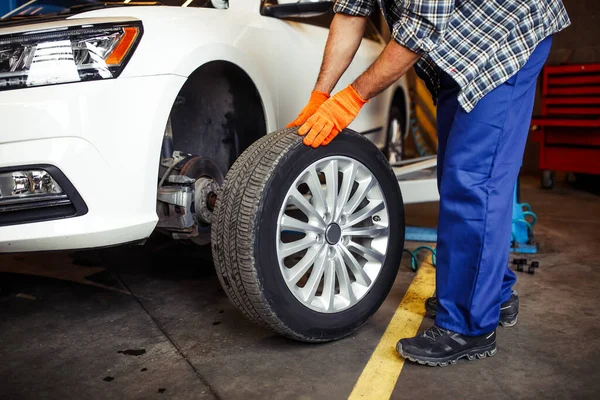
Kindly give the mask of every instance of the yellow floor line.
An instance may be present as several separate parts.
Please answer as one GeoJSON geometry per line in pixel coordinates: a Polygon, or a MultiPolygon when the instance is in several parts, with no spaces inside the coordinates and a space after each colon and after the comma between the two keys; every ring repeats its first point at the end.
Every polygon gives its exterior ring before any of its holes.
{"type": "Polygon", "coordinates": [[[380,400],[389,399],[391,395],[404,364],[404,360],[398,355],[395,349],[396,344],[399,339],[415,336],[425,315],[424,301],[433,295],[435,288],[435,270],[431,263],[431,256],[419,268],[417,274],[408,289],[378,344],[349,396],[349,400],[362,399],[373,399],[380,400]]]}

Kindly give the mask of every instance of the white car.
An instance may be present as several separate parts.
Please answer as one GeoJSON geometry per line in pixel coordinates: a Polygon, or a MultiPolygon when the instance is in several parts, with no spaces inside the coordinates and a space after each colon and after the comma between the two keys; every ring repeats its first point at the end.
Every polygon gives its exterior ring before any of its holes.
{"type": "MultiPolygon", "coordinates": [[[[141,0],[112,2],[91,0],[33,0],[5,15],[0,23],[0,252],[15,252],[99,247],[142,241],[157,229],[177,239],[209,244],[217,193],[230,167],[243,151],[267,133],[283,128],[304,106],[316,79],[332,15],[330,2],[305,2],[246,0],[141,0]]],[[[401,156],[408,115],[408,90],[403,79],[366,105],[350,128],[366,136],[391,159],[401,156]]],[[[356,57],[335,91],[346,86],[375,60],[384,47],[384,40],[370,24],[356,57]]],[[[333,293],[329,313],[357,305],[372,287],[368,285],[351,295],[353,301],[334,306],[333,293]]],[[[352,330],[338,327],[335,335],[316,334],[320,341],[340,337],[352,330]]],[[[319,307],[297,294],[293,295],[309,309],[319,312],[319,307]]],[[[314,335],[292,334],[279,328],[280,333],[305,340],[316,340],[314,335]]],[[[367,179],[361,163],[352,167],[357,179],[367,179]]],[[[381,197],[381,187],[372,194],[381,197]]],[[[340,241],[336,231],[329,236],[340,241]]],[[[377,278],[380,265],[371,278],[377,278]]]]}

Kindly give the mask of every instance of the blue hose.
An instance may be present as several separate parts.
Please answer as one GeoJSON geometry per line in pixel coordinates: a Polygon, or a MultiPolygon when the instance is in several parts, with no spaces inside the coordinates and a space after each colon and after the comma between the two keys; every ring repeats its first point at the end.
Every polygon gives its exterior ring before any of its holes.
{"type": "Polygon", "coordinates": [[[417,268],[416,267],[418,261],[415,254],[409,250],[407,249],[403,249],[403,253],[404,252],[408,253],[411,257],[411,269],[414,271],[412,272],[416,272],[417,268]]]}
{"type": "Polygon", "coordinates": [[[422,250],[426,250],[431,252],[432,254],[432,264],[435,268],[436,264],[436,249],[429,246],[420,246],[418,247],[412,251],[404,248],[403,252],[407,252],[411,257],[411,269],[415,272],[417,271],[418,267],[418,253],[422,250]]]}

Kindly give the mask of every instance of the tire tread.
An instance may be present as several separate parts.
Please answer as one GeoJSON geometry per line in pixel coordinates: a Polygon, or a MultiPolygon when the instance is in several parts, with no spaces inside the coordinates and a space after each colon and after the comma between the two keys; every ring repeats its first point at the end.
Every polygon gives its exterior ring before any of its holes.
{"type": "Polygon", "coordinates": [[[261,195],[268,181],[276,169],[280,159],[291,147],[302,141],[294,128],[273,132],[260,139],[247,149],[232,166],[220,190],[215,207],[215,221],[212,232],[213,258],[219,279],[227,295],[246,317],[258,324],[272,329],[280,334],[300,340],[309,340],[294,333],[278,319],[265,298],[254,265],[253,248],[257,227],[254,218],[260,206],[261,195]]]}

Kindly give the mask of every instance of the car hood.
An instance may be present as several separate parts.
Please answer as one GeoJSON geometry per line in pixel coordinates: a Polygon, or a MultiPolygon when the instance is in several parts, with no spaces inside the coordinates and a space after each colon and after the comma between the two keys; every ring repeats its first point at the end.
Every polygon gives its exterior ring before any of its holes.
{"type": "Polygon", "coordinates": [[[29,32],[33,31],[58,29],[73,26],[78,26],[88,24],[113,23],[137,21],[163,21],[180,19],[209,17],[211,13],[222,13],[222,10],[218,10],[202,8],[187,8],[164,6],[136,6],[132,7],[117,7],[88,11],[76,14],[64,16],[51,16],[28,19],[20,21],[11,21],[4,24],[0,23],[0,35],[29,32]]]}
{"type": "MultiPolygon", "coordinates": [[[[200,65],[213,60],[217,56],[235,63],[240,63],[245,59],[242,53],[232,52],[232,48],[239,47],[240,38],[245,39],[249,37],[246,24],[248,20],[247,10],[240,7],[226,11],[206,8],[187,8],[163,6],[137,7],[123,7],[89,11],[58,21],[50,21],[20,26],[0,27],[0,40],[9,35],[27,35],[46,30],[61,30],[71,26],[117,24],[125,22],[139,22],[143,24],[144,34],[134,55],[119,78],[173,74],[187,77],[200,65]]],[[[247,59],[245,64],[252,66],[252,60],[247,59]]],[[[254,12],[258,13],[258,7],[254,7],[254,12]]]]}
{"type": "Polygon", "coordinates": [[[109,23],[122,23],[135,21],[138,19],[131,17],[96,17],[74,18],[65,18],[45,20],[41,20],[35,23],[28,22],[28,23],[16,25],[12,24],[10,26],[4,27],[0,26],[0,35],[7,35],[23,33],[35,31],[50,31],[58,29],[67,28],[74,26],[89,25],[95,25],[109,23]]]}

